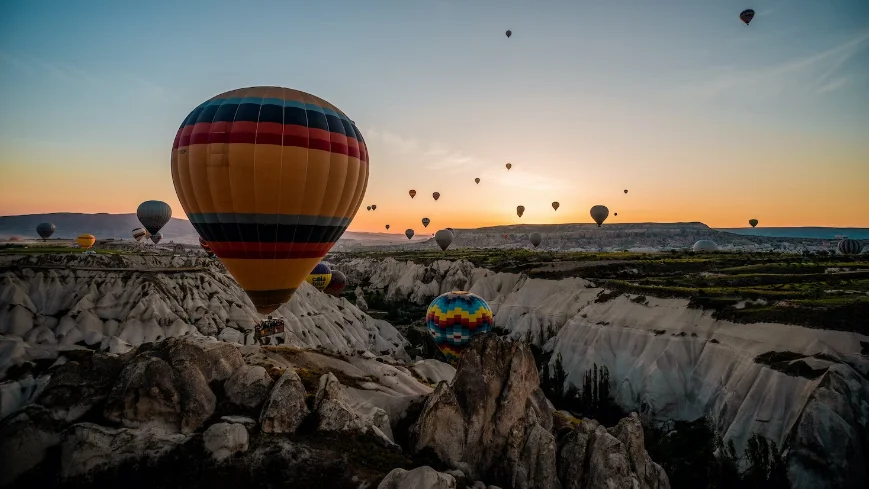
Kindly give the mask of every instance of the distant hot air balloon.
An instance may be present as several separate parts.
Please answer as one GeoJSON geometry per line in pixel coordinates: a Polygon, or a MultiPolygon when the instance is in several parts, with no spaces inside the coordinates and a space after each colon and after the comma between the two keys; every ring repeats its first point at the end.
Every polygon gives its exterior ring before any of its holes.
{"type": "Polygon", "coordinates": [[[390,225],[388,224],[386,224],[385,227],[386,230],[389,230],[390,229],[390,225]]]}
{"type": "Polygon", "coordinates": [[[152,242],[156,245],[157,244],[162,240],[163,236],[164,235],[160,232],[155,233],[157,234],[151,234],[150,238],[152,242]]]}
{"type": "Polygon", "coordinates": [[[365,141],[353,121],[333,105],[308,93],[281,87],[250,87],[223,93],[200,105],[187,116],[176,135],[172,156],[172,176],[178,198],[191,222],[247,294],[260,314],[269,314],[291,298],[297,288],[341,236],[356,214],[365,195],[369,173],[369,157],[365,141]]]}
{"type": "Polygon", "coordinates": [[[440,197],[440,193],[438,192],[433,192],[433,194],[432,195],[434,200],[437,201],[439,198],[440,197]]]}
{"type": "Polygon", "coordinates": [[[430,221],[430,219],[426,217],[421,220],[423,221],[421,221],[424,226],[425,227],[427,227],[429,225],[430,221]]]}
{"type": "Polygon", "coordinates": [[[531,233],[530,237],[529,237],[532,244],[535,248],[542,242],[542,235],[537,232],[533,232],[535,233],[531,233]]]}
{"type": "Polygon", "coordinates": [[[552,206],[555,211],[560,207],[560,203],[556,201],[557,202],[552,202],[552,206]]]}
{"type": "Polygon", "coordinates": [[[405,233],[406,237],[410,240],[414,235],[414,230],[412,229],[406,229],[405,233]]]}
{"type": "Polygon", "coordinates": [[[372,206],[368,205],[370,206],[367,206],[367,211],[371,211],[372,210],[372,206]]]}
{"type": "Polygon", "coordinates": [[[525,207],[521,205],[519,206],[517,206],[516,213],[517,211],[517,215],[521,218],[524,213],[525,209],[525,207]]]}
{"type": "Polygon", "coordinates": [[[507,30],[506,33],[505,32],[507,38],[510,38],[512,34],[512,31],[511,30],[507,30]]]}
{"type": "Polygon", "coordinates": [[[753,228],[756,227],[759,221],[756,219],[751,219],[750,218],[749,223],[753,228]]]}
{"type": "Polygon", "coordinates": [[[324,263],[320,261],[307,276],[305,280],[319,290],[323,291],[329,283],[332,277],[332,272],[330,267],[324,263]]]}
{"type": "Polygon", "coordinates": [[[597,223],[598,227],[601,227],[602,224],[609,215],[609,211],[607,207],[602,205],[595,205],[590,209],[590,214],[593,220],[597,223]]]}
{"type": "Polygon", "coordinates": [[[508,163],[505,165],[508,171],[512,168],[512,164],[510,163],[508,163]]]}
{"type": "Polygon", "coordinates": [[[94,236],[90,234],[82,234],[77,237],[76,242],[80,248],[84,249],[88,249],[92,247],[96,240],[94,236]]]}
{"type": "Polygon", "coordinates": [[[137,209],[137,216],[143,227],[153,235],[161,230],[164,225],[170,221],[171,217],[172,211],[170,206],[163,201],[150,200],[140,204],[137,209]]]}
{"type": "Polygon", "coordinates": [[[54,233],[56,228],[53,223],[44,222],[39,224],[36,228],[38,234],[44,241],[48,238],[54,233]]]}
{"type": "Polygon", "coordinates": [[[505,234],[503,235],[504,239],[508,239],[508,234],[505,234]]]}
{"type": "Polygon", "coordinates": [[[837,251],[841,254],[848,255],[852,255],[861,254],[863,246],[861,242],[857,240],[853,239],[844,239],[839,241],[837,245],[837,251]]]}
{"type": "Polygon", "coordinates": [[[618,214],[617,212],[613,214],[615,215],[613,216],[616,216],[617,218],[618,214]]]}
{"type": "Polygon", "coordinates": [[[441,295],[434,299],[427,309],[426,318],[426,326],[434,341],[449,362],[455,365],[474,336],[490,332],[494,324],[492,311],[487,302],[479,296],[465,291],[453,291],[441,295]]]}
{"type": "Polygon", "coordinates": [[[414,190],[410,190],[409,193],[410,197],[413,198],[415,197],[416,193],[416,191],[414,190]]]}
{"type": "Polygon", "coordinates": [[[453,228],[449,227],[448,228],[444,228],[448,231],[455,236],[455,232],[453,228]]]}
{"type": "Polygon", "coordinates": [[[341,271],[332,269],[331,272],[331,278],[326,287],[323,291],[328,294],[334,296],[339,297],[345,288],[347,284],[347,279],[345,275],[341,271]]]}
{"type": "Polygon", "coordinates": [[[448,248],[451,243],[453,239],[453,233],[448,230],[445,229],[437,231],[435,234],[435,240],[439,247],[444,251],[448,248]]]}
{"type": "Polygon", "coordinates": [[[371,204],[371,209],[374,211],[376,211],[377,206],[373,204],[372,206],[371,204]]]}
{"type": "Polygon", "coordinates": [[[140,227],[140,228],[133,229],[131,233],[134,240],[138,242],[148,235],[148,233],[145,229],[140,227]]]}
{"type": "Polygon", "coordinates": [[[747,25],[749,25],[755,15],[755,11],[752,9],[746,9],[741,12],[739,16],[742,21],[747,25]]]}
{"type": "Polygon", "coordinates": [[[475,178],[475,183],[478,184],[480,183],[480,178],[475,178]]]}
{"type": "Polygon", "coordinates": [[[627,194],[628,192],[627,188],[626,190],[625,188],[624,193],[627,194]]]}
{"type": "Polygon", "coordinates": [[[715,242],[708,240],[700,240],[694,243],[692,248],[694,252],[713,252],[718,251],[718,246],[715,242]]]}

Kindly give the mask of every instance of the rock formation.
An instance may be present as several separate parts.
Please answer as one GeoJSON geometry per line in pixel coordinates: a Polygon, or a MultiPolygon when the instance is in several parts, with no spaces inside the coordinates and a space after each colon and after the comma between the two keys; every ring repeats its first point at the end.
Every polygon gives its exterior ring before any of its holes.
{"type": "Polygon", "coordinates": [[[507,330],[510,338],[526,340],[552,353],[550,367],[561,357],[569,385],[582,386],[582,377],[595,363],[608,368],[616,400],[623,409],[639,411],[656,420],[712,418],[724,439],[733,441],[740,454],[751,435],[757,432],[789,452],[789,477],[796,488],[820,487],[830,481],[869,480],[866,464],[853,461],[869,451],[869,419],[861,403],[869,397],[869,359],[861,345],[869,343],[869,337],[855,333],[772,323],[742,324],[714,318],[711,312],[689,307],[689,300],[646,297],[641,302],[635,294],[613,294],[583,278],[535,279],[524,274],[496,273],[464,261],[437,261],[426,264],[385,259],[357,258],[333,262],[350,278],[394,300],[424,303],[437,294],[454,289],[468,290],[486,299],[492,308],[496,326],[507,330]],[[801,355],[790,363],[806,363],[814,373],[805,377],[777,370],[755,360],[767,352],[792,352],[801,355]]]}
{"type": "Polygon", "coordinates": [[[553,408],[542,394],[533,355],[524,343],[510,341],[490,334],[475,338],[460,360],[455,377],[451,383],[441,382],[427,400],[412,433],[413,449],[418,452],[430,450],[443,462],[473,478],[515,489],[551,489],[565,487],[588,489],[612,487],[635,487],[639,489],[666,489],[670,486],[664,470],[652,461],[644,449],[642,428],[636,415],[621,421],[611,434],[601,426],[599,435],[589,443],[589,429],[597,434],[589,419],[566,437],[560,448],[553,433],[553,408]]]}

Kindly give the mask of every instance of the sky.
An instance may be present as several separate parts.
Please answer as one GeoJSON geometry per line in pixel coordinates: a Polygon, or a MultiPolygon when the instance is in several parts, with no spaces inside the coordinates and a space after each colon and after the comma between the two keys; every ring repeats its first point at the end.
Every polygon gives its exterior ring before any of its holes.
{"type": "Polygon", "coordinates": [[[203,0],[131,2],[103,1],[6,0],[0,4],[0,216],[54,212],[131,213],[144,200],[164,200],[178,218],[186,217],[174,191],[170,168],[170,151],[178,126],[194,107],[220,93],[245,86],[278,85],[306,91],[332,102],[354,120],[369,144],[370,177],[364,202],[348,230],[402,232],[429,216],[432,229],[527,223],[591,222],[589,207],[600,203],[610,208],[608,223],[701,221],[713,227],[743,227],[753,217],[763,226],[869,226],[869,3],[865,0],[575,0],[501,1],[491,0],[245,1],[203,0]],[[745,7],[758,12],[749,27],[737,18],[745,7]],[[516,217],[516,205],[526,206],[524,217],[516,217]]]}

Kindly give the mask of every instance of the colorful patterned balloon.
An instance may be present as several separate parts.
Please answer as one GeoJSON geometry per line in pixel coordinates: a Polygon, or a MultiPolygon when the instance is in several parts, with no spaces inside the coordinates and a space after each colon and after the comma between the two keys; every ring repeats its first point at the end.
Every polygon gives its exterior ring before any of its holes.
{"type": "Polygon", "coordinates": [[[248,295],[260,314],[269,314],[291,298],[297,288],[341,236],[356,214],[364,197],[369,175],[369,160],[365,141],[353,121],[333,105],[308,93],[282,87],[251,87],[223,93],[200,105],[187,116],[176,136],[172,152],[172,178],[179,200],[192,224],[248,295]]]}
{"type": "Polygon", "coordinates": [[[317,264],[306,278],[306,281],[322,292],[328,285],[332,277],[332,272],[329,266],[321,262],[317,264]]]}
{"type": "Polygon", "coordinates": [[[427,309],[426,320],[426,326],[440,350],[451,364],[455,365],[473,336],[491,331],[493,327],[493,314],[487,302],[477,295],[463,291],[453,291],[441,295],[434,299],[427,309]]]}

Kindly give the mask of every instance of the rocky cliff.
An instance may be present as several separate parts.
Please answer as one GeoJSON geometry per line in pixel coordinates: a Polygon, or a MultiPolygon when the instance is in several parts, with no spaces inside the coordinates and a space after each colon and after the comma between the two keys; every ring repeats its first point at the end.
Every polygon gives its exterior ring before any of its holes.
{"type": "Polygon", "coordinates": [[[523,274],[495,273],[463,261],[435,261],[429,264],[368,259],[332,260],[355,283],[366,283],[369,290],[382,291],[388,299],[424,303],[436,295],[454,289],[468,290],[488,300],[495,315],[495,327],[505,328],[513,339],[525,339],[553,353],[552,364],[560,354],[568,375],[566,382],[580,387],[583,373],[595,363],[609,368],[613,394],[624,409],[639,411],[655,419],[694,419],[705,414],[713,419],[720,433],[742,451],[752,433],[759,433],[783,447],[789,461],[789,475],[796,488],[835,487],[868,480],[864,459],[869,451],[869,358],[861,346],[869,337],[852,332],[823,330],[776,323],[740,324],[714,318],[709,311],[688,307],[687,299],[666,299],[611,293],[580,277],[557,280],[531,279],[523,274]]]}

